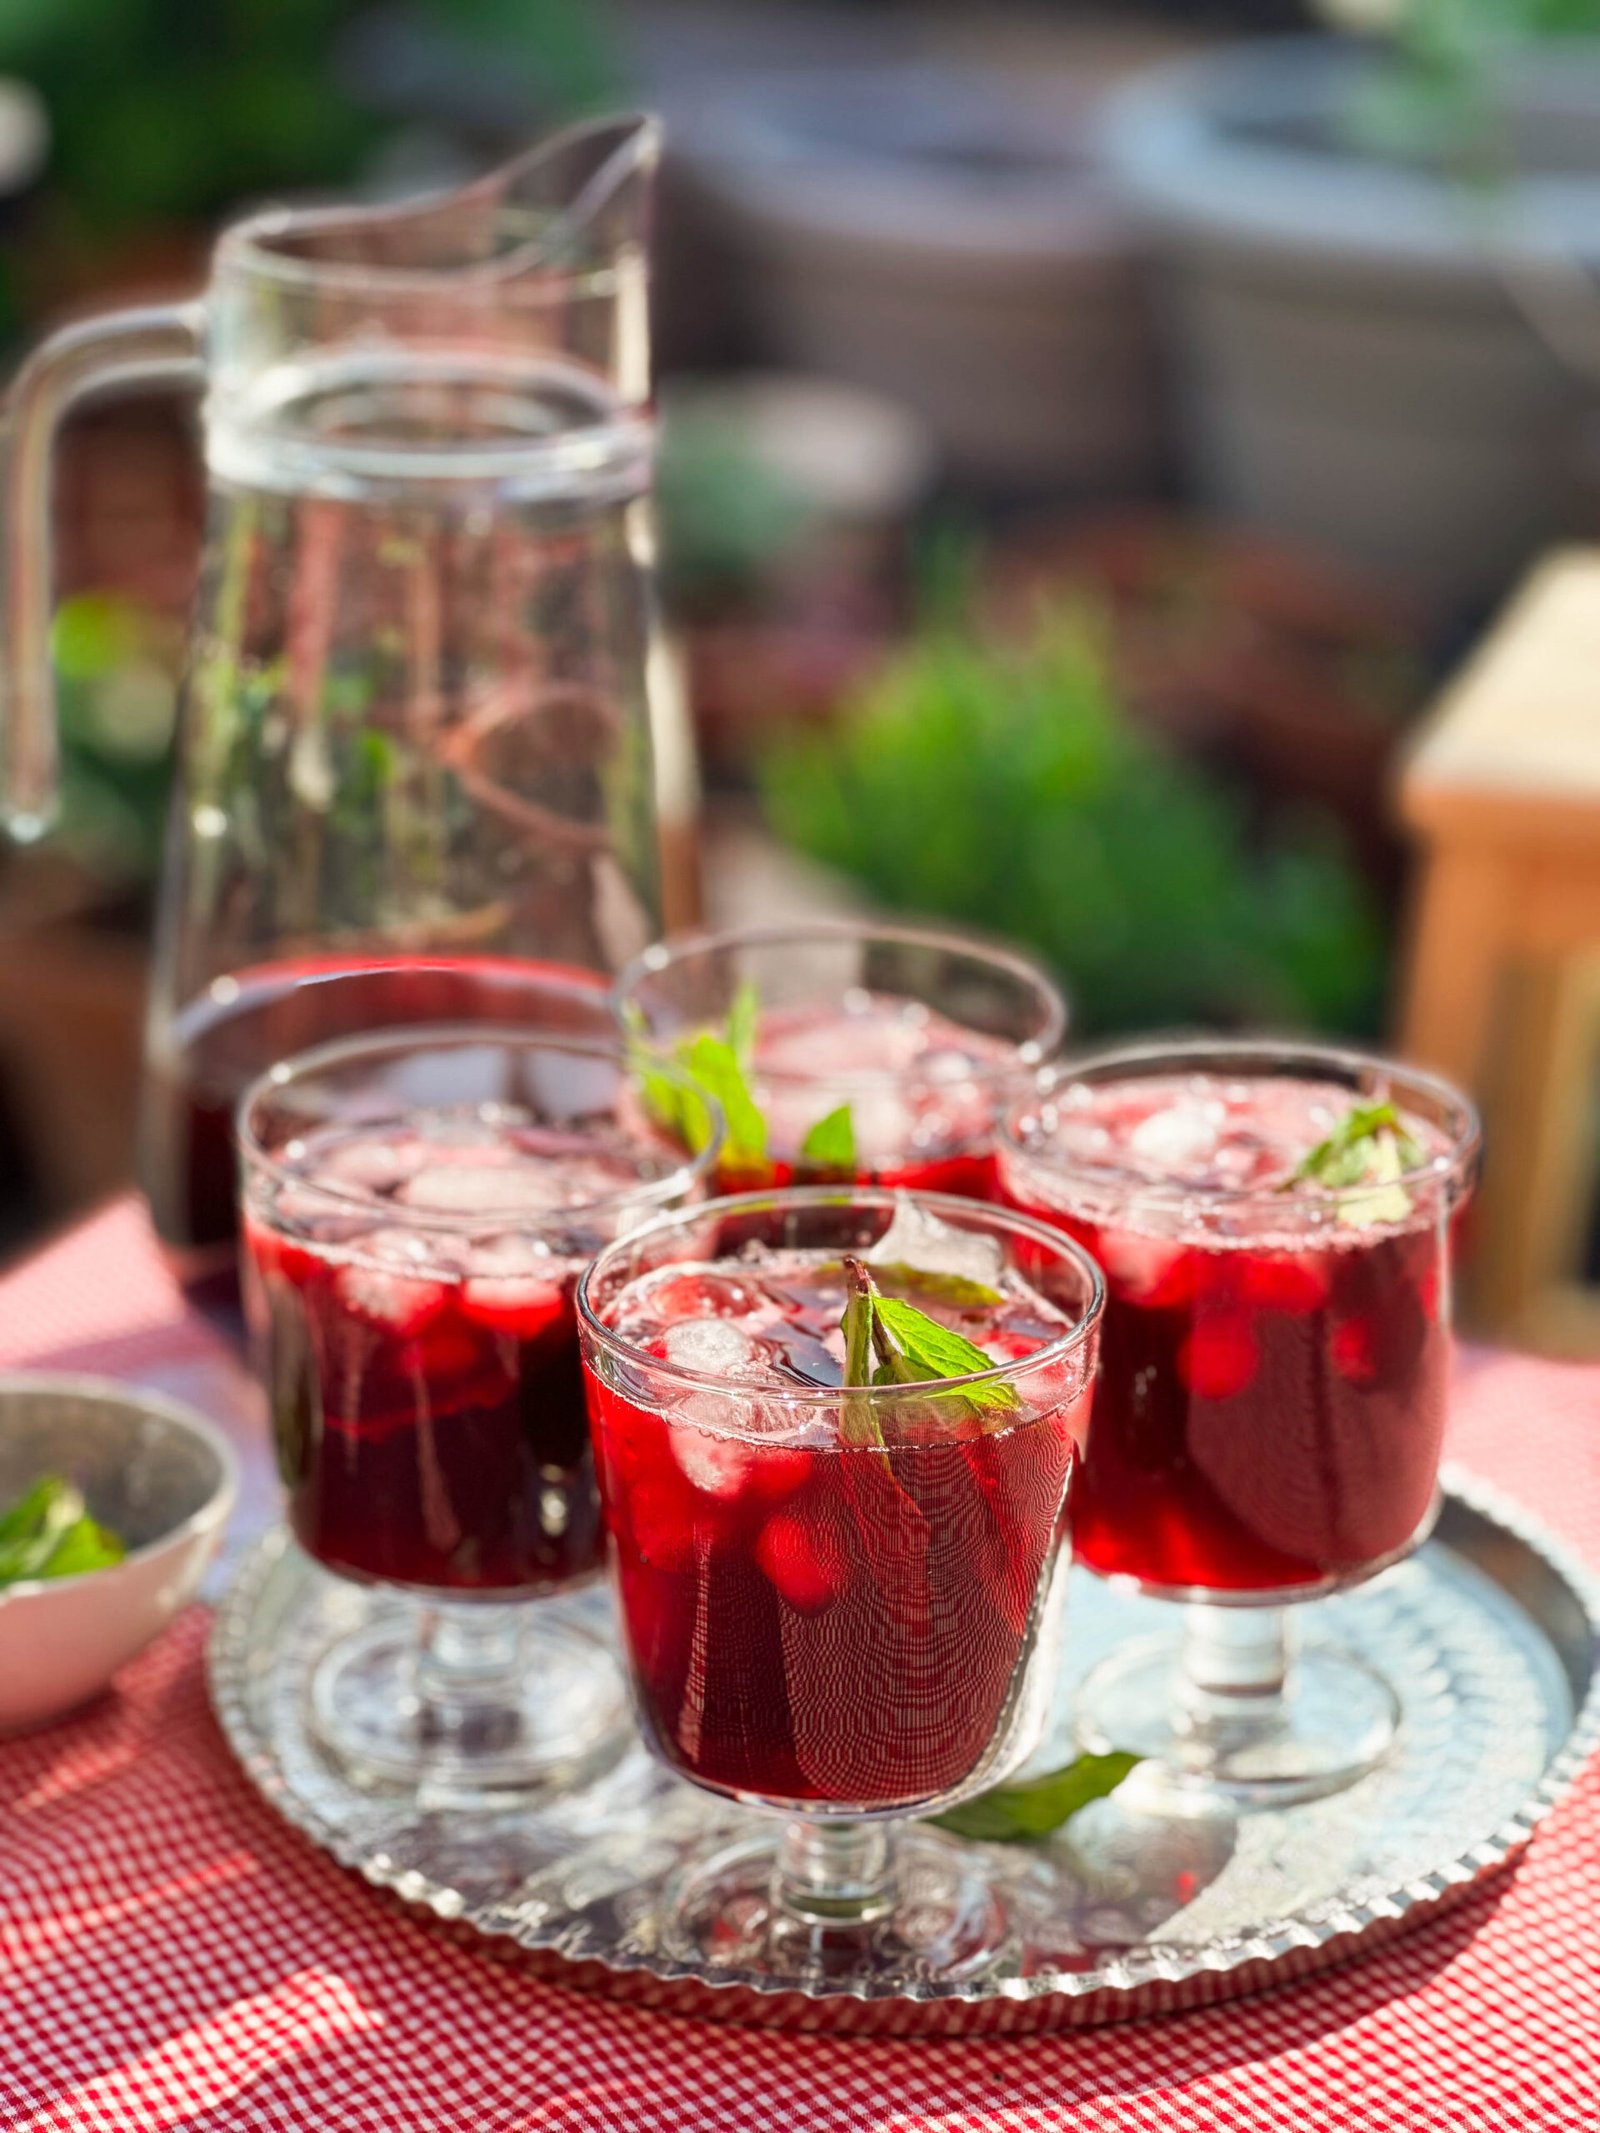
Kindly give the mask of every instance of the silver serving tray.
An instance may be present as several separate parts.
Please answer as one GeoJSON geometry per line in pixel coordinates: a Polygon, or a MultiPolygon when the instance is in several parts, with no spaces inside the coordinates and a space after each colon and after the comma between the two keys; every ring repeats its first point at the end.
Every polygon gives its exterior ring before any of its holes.
{"type": "MultiPolygon", "coordinates": [[[[351,1789],[322,1756],[304,1723],[309,1667],[329,1639],[386,1602],[324,1576],[279,1533],[248,1557],[217,1616],[210,1656],[213,1701],[226,1734],[254,1785],[286,1818],[342,1864],[491,1949],[524,1955],[549,1975],[675,2011],[820,2031],[961,2034],[1015,2032],[1139,2017],[1244,1995],[1347,1959],[1426,1919],[1514,1859],[1600,1740],[1600,1583],[1561,1544],[1489,1486],[1452,1473],[1436,1534],[1416,1556],[1355,1592],[1305,1610],[1312,1630],[1367,1653],[1395,1682],[1405,1710],[1399,1751],[1385,1766],[1336,1798],[1240,1817],[1145,1818],[1120,1795],[1091,1807],[1042,1847],[971,1846],[1029,1923],[1016,1957],[996,1979],[941,1988],[908,1975],[886,1989],[774,1989],[746,1972],[674,1961],[659,1948],[658,1893],[690,1844],[748,1818],[660,1771],[636,1743],[603,1775],[535,1812],[489,1820],[418,1817],[402,1795],[351,1789]]],[[[1061,1707],[1064,1722],[1074,1680],[1112,1645],[1171,1614],[1075,1572],[1061,1707]]],[[[570,1605],[605,1609],[594,1593],[570,1605]]],[[[1058,1739],[1038,1761],[1065,1754],[1058,1739]]]]}

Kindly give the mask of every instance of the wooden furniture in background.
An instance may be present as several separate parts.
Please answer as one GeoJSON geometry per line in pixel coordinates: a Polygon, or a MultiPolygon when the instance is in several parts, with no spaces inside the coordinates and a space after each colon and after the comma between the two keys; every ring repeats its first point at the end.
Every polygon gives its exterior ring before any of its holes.
{"type": "Polygon", "coordinates": [[[1473,1222],[1467,1302],[1475,1325],[1519,1343],[1565,1353],[1600,1353],[1600,1286],[1584,1278],[1600,1187],[1600,548],[1561,551],[1536,569],[1423,728],[1402,774],[1401,811],[1421,858],[1401,1032],[1402,1050],[1471,1089],[1485,1113],[1486,1153],[1483,1187],[1473,1222]]]}

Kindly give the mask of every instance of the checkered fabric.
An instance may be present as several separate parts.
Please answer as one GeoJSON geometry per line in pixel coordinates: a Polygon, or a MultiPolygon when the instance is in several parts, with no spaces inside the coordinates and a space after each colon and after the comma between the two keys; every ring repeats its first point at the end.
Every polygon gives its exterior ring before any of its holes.
{"type": "MultiPolygon", "coordinates": [[[[1010,2041],[924,2042],[785,2035],[659,2014],[564,1988],[456,1940],[342,1872],[275,1818],[234,1765],[208,1712],[200,1669],[206,1617],[196,1609],[122,1677],[119,1694],[72,1723],[0,1749],[0,2127],[36,2133],[245,2133],[674,2133],[700,2128],[737,2133],[1046,2133],[1383,2133],[1600,2128],[1600,1764],[1548,1823],[1519,1865],[1432,1922],[1351,1966],[1254,1999],[1153,2022],[1010,2041]]],[[[119,1208],[0,1284],[0,1361],[86,1361],[144,1376],[158,1343],[190,1342],[136,1215],[119,1208]]],[[[1452,1449],[1600,1560],[1600,1370],[1476,1356],[1463,1365],[1452,1449]]]]}

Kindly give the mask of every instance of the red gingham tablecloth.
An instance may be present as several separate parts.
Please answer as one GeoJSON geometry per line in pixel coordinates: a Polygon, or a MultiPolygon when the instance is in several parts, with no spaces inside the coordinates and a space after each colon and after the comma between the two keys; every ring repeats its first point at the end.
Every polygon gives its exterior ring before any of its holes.
{"type": "MultiPolygon", "coordinates": [[[[326,2133],[505,2133],[558,2128],[593,2133],[828,2133],[849,2127],[893,2133],[1036,2133],[1045,2128],[1213,2133],[1600,2127],[1600,1765],[1593,1766],[1514,1870],[1369,1959],[1274,1994],[1161,2021],[1013,2041],[916,2043],[789,2036],[654,2014],[552,1985],[485,1957],[373,1894],[282,1825],[237,1771],[207,1709],[200,1662],[207,1617],[197,1608],[122,1677],[117,1695],[70,1724],[0,1748],[0,2127],[48,2133],[326,2129],[326,2133]]],[[[0,1361],[95,1369],[173,1385],[230,1382],[207,1334],[182,1319],[136,1211],[117,1207],[0,1283],[0,1361]]],[[[1476,1355],[1462,1364],[1452,1449],[1600,1560],[1600,1370],[1476,1355]]]]}

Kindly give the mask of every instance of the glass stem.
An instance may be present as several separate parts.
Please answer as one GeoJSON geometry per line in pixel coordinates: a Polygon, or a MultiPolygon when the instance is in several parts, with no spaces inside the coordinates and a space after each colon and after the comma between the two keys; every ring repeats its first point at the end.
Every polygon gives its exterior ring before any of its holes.
{"type": "Polygon", "coordinates": [[[1183,1672],[1181,1703],[1187,1731],[1220,1749],[1233,1750],[1269,1735],[1279,1724],[1294,1644],[1289,1611],[1278,1607],[1226,1607],[1196,1603],[1186,1607],[1182,1650],[1183,1672]]]}
{"type": "Polygon", "coordinates": [[[894,1902],[891,1832],[884,1824],[794,1818],[786,1823],[779,1844],[773,1891],[774,1906],[779,1912],[810,1925],[866,1924],[888,1913],[894,1902]]]}
{"type": "Polygon", "coordinates": [[[425,1761],[452,1763],[502,1753],[514,1747],[522,1729],[523,1634],[526,1608],[467,1603],[430,1605],[422,1610],[417,1660],[417,1684],[419,1735],[425,1761]]]}

